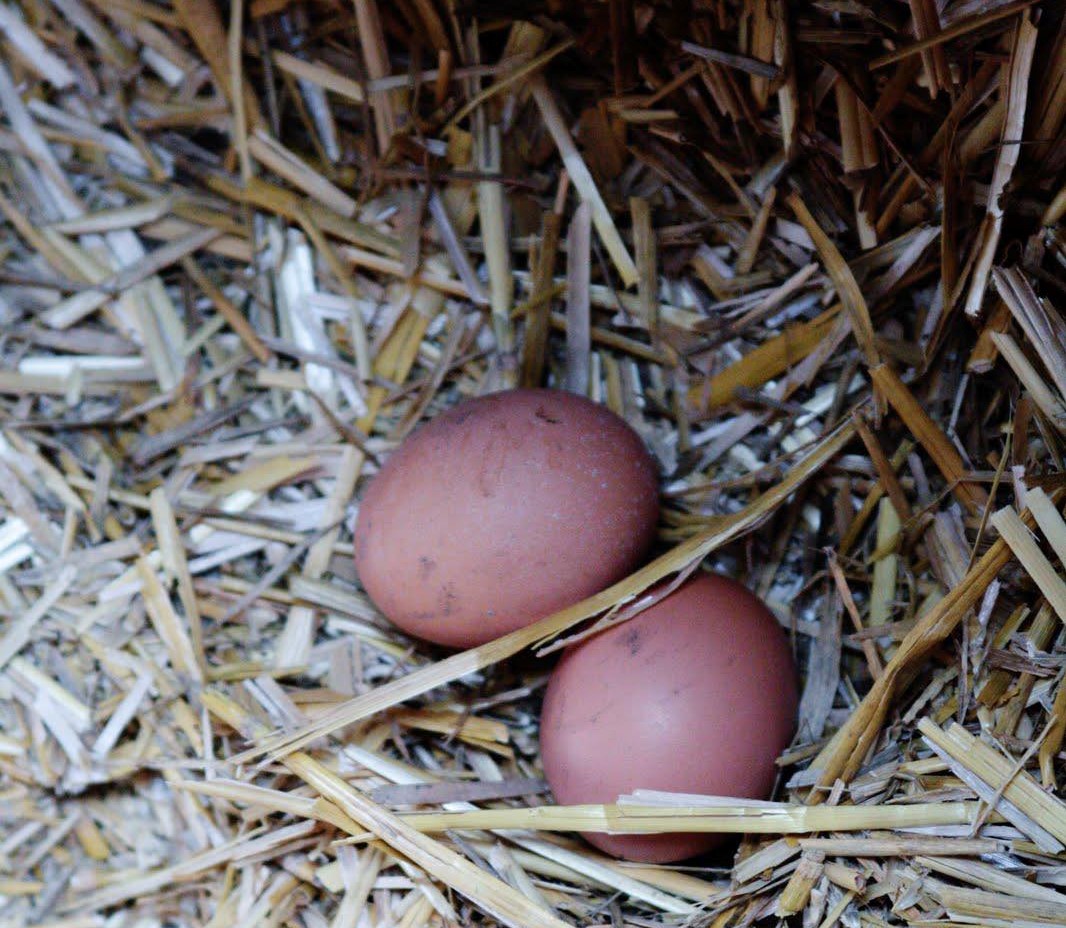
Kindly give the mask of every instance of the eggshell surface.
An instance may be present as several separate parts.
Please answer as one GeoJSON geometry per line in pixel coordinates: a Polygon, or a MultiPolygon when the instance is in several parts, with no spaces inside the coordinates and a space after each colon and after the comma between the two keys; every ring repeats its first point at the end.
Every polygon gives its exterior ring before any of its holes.
{"type": "Polygon", "coordinates": [[[371,483],[360,506],[355,535],[355,561],[360,580],[374,602],[393,623],[414,636],[452,647],[469,648],[531,623],[596,592],[628,574],[642,561],[654,539],[659,509],[656,465],[639,436],[620,418],[607,409],[569,392],[540,389],[504,391],[464,402],[421,426],[393,453],[371,483]]]}
{"type": "MultiPolygon", "coordinates": [[[[786,635],[765,605],[742,585],[723,576],[701,573],[633,619],[566,650],[552,675],[545,695],[540,732],[543,767],[558,804],[609,803],[639,788],[758,799],[767,799],[775,779],[774,761],[792,737],[797,707],[797,679],[786,635]]],[[[588,841],[610,854],[638,861],[661,863],[681,860],[715,847],[724,836],[703,834],[633,835],[587,834],[588,841]]]]}

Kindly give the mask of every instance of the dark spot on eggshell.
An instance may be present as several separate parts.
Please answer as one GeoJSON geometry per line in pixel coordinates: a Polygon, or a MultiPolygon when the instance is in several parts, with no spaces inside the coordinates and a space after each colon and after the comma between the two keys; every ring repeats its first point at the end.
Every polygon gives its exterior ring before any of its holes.
{"type": "Polygon", "coordinates": [[[657,467],[640,438],[620,417],[580,396],[557,390],[511,390],[464,402],[421,426],[394,450],[361,499],[355,535],[355,555],[359,578],[372,600],[399,628],[449,647],[472,647],[531,623],[602,590],[639,567],[654,540],[659,511],[657,467]],[[433,614],[431,623],[416,617],[433,614]]]}
{"type": "Polygon", "coordinates": [[[458,598],[452,585],[448,584],[442,588],[441,593],[440,603],[438,611],[441,616],[445,618],[451,616],[457,607],[458,598]]]}

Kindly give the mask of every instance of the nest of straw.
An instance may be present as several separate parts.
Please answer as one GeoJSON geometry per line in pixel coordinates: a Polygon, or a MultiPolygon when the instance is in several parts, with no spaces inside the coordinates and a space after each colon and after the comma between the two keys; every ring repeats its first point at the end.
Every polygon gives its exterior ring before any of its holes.
{"type": "Polygon", "coordinates": [[[909,4],[752,0],[511,4],[438,0],[23,0],[0,4],[0,921],[61,928],[653,925],[998,926],[1066,924],[1066,808],[1059,788],[1066,728],[1066,525],[1062,517],[1066,412],[1065,238],[1066,32],[1061,3],[910,0],[909,4]],[[540,383],[584,392],[626,418],[653,449],[664,474],[660,556],[630,578],[530,628],[451,656],[405,638],[378,615],[353,574],[351,533],[360,495],[384,459],[418,423],[467,396],[540,383]],[[790,631],[804,680],[799,726],[773,803],[638,793],[605,806],[554,807],[540,777],[536,719],[552,648],[654,583],[705,561],[760,592],[790,631]],[[636,866],[600,857],[572,831],[725,831],[739,836],[724,854],[683,867],[636,866]]]}

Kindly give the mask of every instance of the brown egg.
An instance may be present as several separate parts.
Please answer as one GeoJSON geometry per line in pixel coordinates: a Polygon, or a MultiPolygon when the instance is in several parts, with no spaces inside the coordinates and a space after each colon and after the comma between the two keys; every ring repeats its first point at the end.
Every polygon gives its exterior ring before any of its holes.
{"type": "Polygon", "coordinates": [[[512,390],[467,401],[437,417],[414,432],[388,460],[370,486],[361,504],[355,535],[356,568],[363,586],[387,617],[410,634],[448,646],[469,648],[531,623],[608,586],[639,566],[653,541],[659,509],[656,466],[640,438],[618,415],[575,394],[553,390],[512,390]]]}
{"type": "MultiPolygon", "coordinates": [[[[775,760],[793,734],[797,704],[797,679],[786,636],[766,606],[743,586],[719,575],[699,574],[635,618],[567,650],[551,676],[544,701],[540,733],[543,767],[558,804],[609,803],[637,788],[758,799],[767,799],[775,780],[775,760]]],[[[638,861],[662,863],[680,860],[715,847],[724,837],[710,834],[626,835],[588,834],[588,841],[610,854],[638,861]]]]}

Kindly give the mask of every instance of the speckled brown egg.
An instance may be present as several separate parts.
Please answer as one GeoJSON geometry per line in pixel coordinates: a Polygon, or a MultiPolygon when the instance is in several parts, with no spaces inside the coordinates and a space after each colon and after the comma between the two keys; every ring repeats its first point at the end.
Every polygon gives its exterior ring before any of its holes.
{"type": "Polygon", "coordinates": [[[639,566],[654,539],[658,512],[657,468],[641,439],[619,416],[584,398],[561,390],[510,390],[466,401],[416,429],[388,459],[361,502],[355,536],[355,554],[358,576],[373,601],[392,622],[412,635],[447,646],[464,648],[478,645],[533,622],[600,590],[639,566]]]}
{"type": "MultiPolygon", "coordinates": [[[[797,680],[786,635],[765,605],[742,585],[723,576],[702,573],[631,620],[567,650],[551,676],[544,701],[540,732],[543,767],[558,804],[609,803],[639,788],[756,799],[767,799],[775,779],[775,760],[792,737],[797,707],[797,680]]],[[[588,841],[610,854],[638,861],[662,863],[681,860],[714,847],[723,836],[703,834],[629,835],[588,834],[588,841]]]]}

